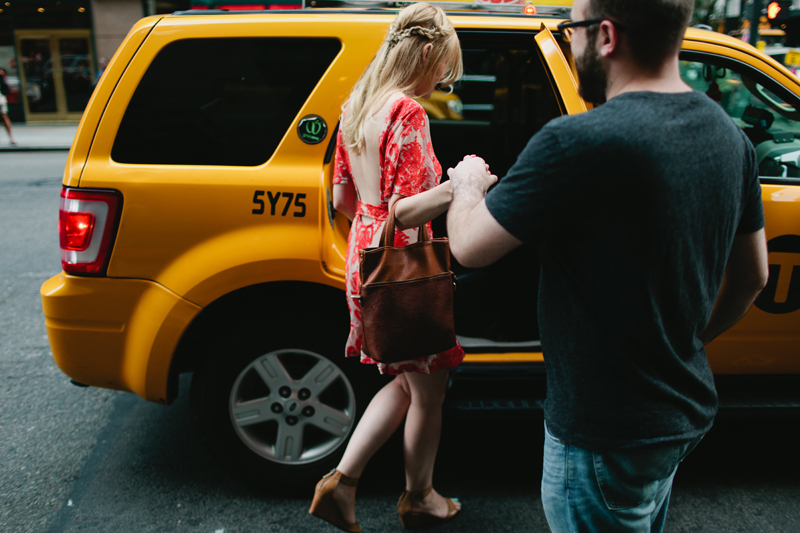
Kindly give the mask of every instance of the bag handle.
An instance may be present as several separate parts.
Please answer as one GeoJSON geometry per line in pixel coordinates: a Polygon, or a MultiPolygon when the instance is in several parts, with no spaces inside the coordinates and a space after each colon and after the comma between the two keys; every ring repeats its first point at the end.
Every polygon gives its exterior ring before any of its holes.
{"type": "MultiPolygon", "coordinates": [[[[395,227],[396,223],[395,218],[395,210],[399,199],[391,207],[382,232],[381,239],[381,247],[394,247],[394,243],[395,227]]],[[[423,224],[419,227],[418,236],[418,242],[429,241],[430,237],[427,228],[427,224],[423,224]]]]}

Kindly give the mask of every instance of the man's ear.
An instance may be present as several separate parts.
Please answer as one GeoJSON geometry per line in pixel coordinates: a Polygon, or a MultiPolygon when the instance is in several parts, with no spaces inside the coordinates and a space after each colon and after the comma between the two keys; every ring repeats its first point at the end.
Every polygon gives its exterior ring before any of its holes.
{"type": "Polygon", "coordinates": [[[600,56],[606,58],[614,54],[619,45],[619,37],[617,29],[612,22],[608,20],[604,20],[599,25],[599,29],[596,42],[598,52],[600,56]]]}

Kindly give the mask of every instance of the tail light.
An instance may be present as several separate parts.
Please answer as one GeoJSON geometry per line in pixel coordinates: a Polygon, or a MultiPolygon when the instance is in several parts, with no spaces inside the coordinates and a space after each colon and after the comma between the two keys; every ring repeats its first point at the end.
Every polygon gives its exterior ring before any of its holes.
{"type": "Polygon", "coordinates": [[[522,12],[526,15],[536,15],[537,11],[535,5],[530,1],[528,1],[523,8],[522,12]]]}
{"type": "Polygon", "coordinates": [[[61,199],[59,215],[59,235],[62,267],[65,272],[69,274],[104,275],[111,253],[113,242],[116,232],[122,201],[121,195],[115,191],[89,190],[85,189],[63,188],[61,192],[61,199]]]}

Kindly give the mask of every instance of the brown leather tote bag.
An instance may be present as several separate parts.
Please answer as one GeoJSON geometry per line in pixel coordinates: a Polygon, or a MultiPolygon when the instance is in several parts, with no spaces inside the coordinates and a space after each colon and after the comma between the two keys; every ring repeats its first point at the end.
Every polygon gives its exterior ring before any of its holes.
{"type": "Polygon", "coordinates": [[[453,298],[455,286],[455,276],[450,270],[450,257],[449,244],[446,238],[430,238],[426,225],[420,226],[418,242],[400,247],[394,247],[396,202],[391,208],[383,229],[380,247],[359,250],[360,272],[360,297],[364,338],[362,349],[370,358],[385,363],[392,363],[415,359],[446,351],[456,346],[453,312],[453,298]]]}

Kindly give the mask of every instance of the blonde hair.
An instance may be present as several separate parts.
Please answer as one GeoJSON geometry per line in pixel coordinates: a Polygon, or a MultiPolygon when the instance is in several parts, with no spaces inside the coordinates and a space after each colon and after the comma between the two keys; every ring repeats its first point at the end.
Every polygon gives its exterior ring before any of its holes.
{"type": "Polygon", "coordinates": [[[425,79],[444,62],[445,70],[439,86],[449,87],[461,77],[463,71],[460,44],[452,23],[441,9],[425,2],[418,2],[400,11],[388,30],[385,39],[374,58],[356,83],[342,109],[346,110],[342,123],[344,142],[348,149],[359,154],[365,147],[364,124],[370,113],[393,91],[409,92],[417,87],[419,80],[425,79]],[[433,45],[422,64],[423,49],[428,42],[433,45]]]}

